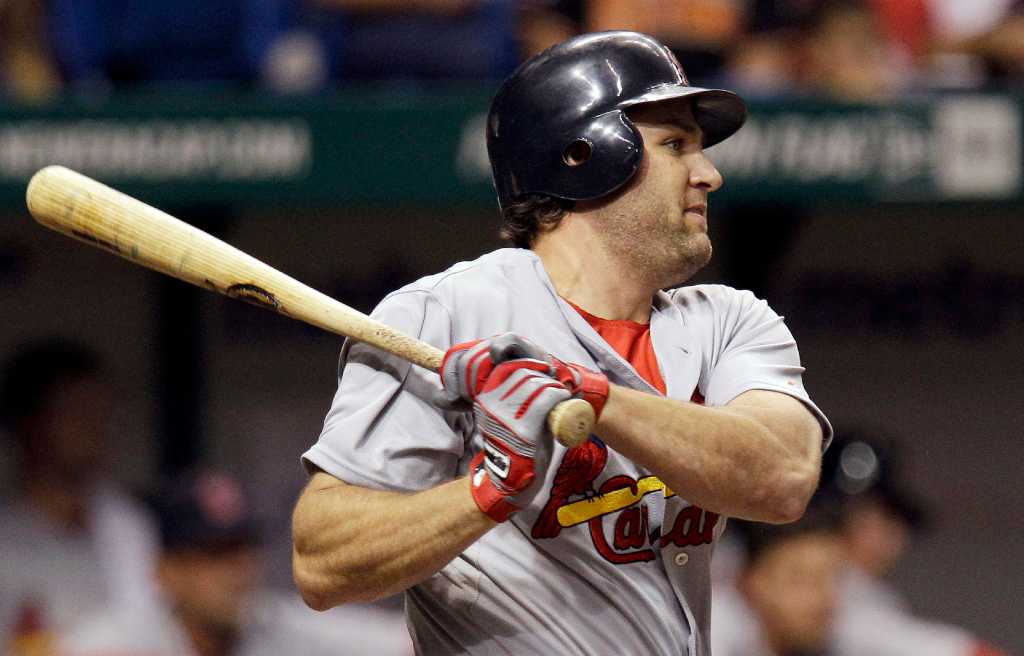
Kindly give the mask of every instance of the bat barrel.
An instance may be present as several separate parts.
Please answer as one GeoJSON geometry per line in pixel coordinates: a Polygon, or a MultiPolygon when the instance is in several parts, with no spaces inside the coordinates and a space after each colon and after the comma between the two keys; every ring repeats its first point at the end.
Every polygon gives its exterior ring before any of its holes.
{"type": "MultiPolygon", "coordinates": [[[[443,355],[440,350],[375,320],[313,289],[226,243],[157,209],[81,174],[61,166],[48,166],[37,172],[29,182],[26,199],[30,213],[42,225],[146,267],[209,290],[242,300],[374,346],[410,362],[434,371],[439,368],[443,355]]],[[[573,446],[587,439],[595,421],[590,405],[580,399],[561,403],[549,416],[549,427],[564,445],[573,446]]]]}
{"type": "Polygon", "coordinates": [[[421,366],[437,370],[443,355],[438,349],[411,338],[299,282],[240,250],[170,215],[81,174],[61,166],[48,166],[35,174],[29,183],[26,200],[31,214],[42,225],[146,267],[190,283],[373,345],[421,366]]]}

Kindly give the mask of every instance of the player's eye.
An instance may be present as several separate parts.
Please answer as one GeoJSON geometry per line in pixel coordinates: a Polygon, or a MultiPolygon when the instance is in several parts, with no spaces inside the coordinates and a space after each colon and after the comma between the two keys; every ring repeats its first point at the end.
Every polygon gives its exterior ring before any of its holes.
{"type": "Polygon", "coordinates": [[[682,140],[677,138],[666,141],[664,145],[668,147],[672,150],[677,152],[681,152],[683,148],[682,140]]]}

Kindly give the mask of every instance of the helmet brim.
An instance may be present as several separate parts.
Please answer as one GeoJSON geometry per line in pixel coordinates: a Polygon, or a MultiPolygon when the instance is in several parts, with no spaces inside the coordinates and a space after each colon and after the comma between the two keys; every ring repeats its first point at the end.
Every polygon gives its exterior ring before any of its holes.
{"type": "Polygon", "coordinates": [[[746,103],[736,94],[730,91],[679,85],[666,85],[651,90],[639,96],[620,103],[619,108],[623,109],[637,105],[684,98],[693,99],[694,117],[703,133],[703,147],[708,148],[726,139],[740,129],[746,120],[747,114],[746,103]]]}

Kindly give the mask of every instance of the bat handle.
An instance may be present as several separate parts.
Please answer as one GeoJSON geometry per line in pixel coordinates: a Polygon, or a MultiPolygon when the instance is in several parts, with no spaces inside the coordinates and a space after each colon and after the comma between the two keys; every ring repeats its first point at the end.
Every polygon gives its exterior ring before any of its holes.
{"type": "MultiPolygon", "coordinates": [[[[592,405],[581,399],[572,399],[558,403],[547,416],[547,426],[559,443],[568,448],[576,447],[588,439],[596,422],[596,418],[592,405]]],[[[431,345],[401,336],[412,343],[407,350],[400,352],[393,347],[382,346],[386,350],[427,369],[439,371],[445,353],[431,345]]],[[[387,327],[383,327],[381,331],[391,335],[393,331],[387,327]]],[[[390,337],[393,341],[400,338],[390,337]]]]}
{"type": "Polygon", "coordinates": [[[573,399],[558,403],[547,416],[548,427],[562,445],[568,448],[576,447],[588,439],[593,429],[596,418],[593,408],[588,402],[581,399],[573,399]]]}

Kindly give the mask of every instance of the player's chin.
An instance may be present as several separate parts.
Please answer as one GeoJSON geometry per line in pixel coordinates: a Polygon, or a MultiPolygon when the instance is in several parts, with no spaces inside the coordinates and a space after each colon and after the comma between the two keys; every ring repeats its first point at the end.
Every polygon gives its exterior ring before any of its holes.
{"type": "Polygon", "coordinates": [[[711,242],[706,234],[688,235],[686,240],[680,244],[676,257],[676,268],[674,284],[681,284],[690,278],[703,268],[711,261],[713,249],[711,242]]]}
{"type": "Polygon", "coordinates": [[[690,233],[702,233],[706,234],[708,230],[707,218],[703,212],[688,211],[683,214],[683,221],[690,233]]]}
{"type": "Polygon", "coordinates": [[[689,261],[699,269],[707,265],[711,260],[713,252],[713,247],[709,235],[705,232],[695,234],[691,234],[687,240],[687,251],[686,256],[689,261]]]}

